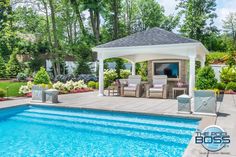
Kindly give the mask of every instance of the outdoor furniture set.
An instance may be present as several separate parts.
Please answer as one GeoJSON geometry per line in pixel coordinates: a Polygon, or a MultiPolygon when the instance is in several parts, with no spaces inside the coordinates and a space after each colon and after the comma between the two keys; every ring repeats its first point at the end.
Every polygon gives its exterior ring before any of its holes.
{"type": "MultiPolygon", "coordinates": [[[[108,95],[111,95],[111,93],[114,95],[128,96],[137,97],[141,97],[143,92],[147,98],[162,98],[166,99],[167,98],[168,88],[167,79],[168,79],[166,75],[154,75],[152,79],[152,82],[150,83],[143,81],[141,81],[141,76],[137,75],[131,75],[127,78],[129,79],[119,79],[119,81],[115,83],[108,87],[108,95]]],[[[180,86],[182,87],[177,87],[173,88],[173,98],[175,97],[176,93],[175,91],[179,91],[180,90],[184,92],[182,93],[186,93],[188,88],[180,86]]]]}
{"type": "MultiPolygon", "coordinates": [[[[119,83],[116,83],[111,86],[108,87],[108,94],[109,96],[111,92],[111,90],[113,94],[124,96],[141,97],[143,92],[147,98],[162,98],[166,99],[167,97],[168,86],[167,83],[167,76],[165,75],[157,75],[153,76],[152,83],[142,82],[141,80],[141,76],[137,75],[131,75],[126,79],[120,79],[119,83]]],[[[208,90],[195,90],[194,92],[194,96],[193,103],[194,101],[193,113],[197,114],[201,114],[216,115],[217,107],[216,97],[216,93],[214,91],[208,90]]],[[[177,97],[178,103],[178,112],[183,113],[191,113],[191,102],[192,98],[188,95],[186,95],[187,91],[187,87],[182,84],[176,87],[172,88],[172,98],[175,98],[176,92],[177,91],[181,91],[184,93],[183,94],[177,97]]]]}

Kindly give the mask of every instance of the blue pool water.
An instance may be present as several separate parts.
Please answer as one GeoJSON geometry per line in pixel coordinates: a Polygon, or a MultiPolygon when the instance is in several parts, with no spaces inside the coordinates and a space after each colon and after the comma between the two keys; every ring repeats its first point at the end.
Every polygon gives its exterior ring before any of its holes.
{"type": "Polygon", "coordinates": [[[174,157],[182,156],[190,140],[198,125],[199,120],[195,119],[186,119],[173,117],[155,116],[102,111],[75,109],[71,109],[51,107],[27,106],[24,106],[0,110],[0,151],[1,157],[20,156],[24,157],[31,156],[45,156],[49,157],[53,156],[57,157],[64,156],[68,157],[85,156],[143,156],[174,157]]]}

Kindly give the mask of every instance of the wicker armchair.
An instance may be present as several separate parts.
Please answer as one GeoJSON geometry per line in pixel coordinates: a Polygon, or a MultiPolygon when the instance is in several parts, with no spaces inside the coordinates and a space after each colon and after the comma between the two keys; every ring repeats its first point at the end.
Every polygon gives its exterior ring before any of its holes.
{"type": "Polygon", "coordinates": [[[128,78],[127,82],[125,83],[121,83],[121,96],[125,96],[140,97],[141,95],[141,76],[137,75],[130,75],[128,78]]]}
{"type": "Polygon", "coordinates": [[[167,97],[167,75],[157,75],[153,76],[153,79],[151,84],[146,85],[146,97],[157,97],[166,99],[167,97]]]}

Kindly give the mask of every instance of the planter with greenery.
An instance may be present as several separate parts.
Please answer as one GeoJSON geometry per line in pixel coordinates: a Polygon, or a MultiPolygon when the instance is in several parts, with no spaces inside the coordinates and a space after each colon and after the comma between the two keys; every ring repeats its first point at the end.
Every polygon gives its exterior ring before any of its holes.
{"type": "Polygon", "coordinates": [[[34,78],[34,83],[33,81],[34,85],[32,87],[32,100],[35,101],[45,102],[46,100],[45,90],[49,89],[52,85],[51,84],[50,78],[46,70],[44,69],[46,68],[41,67],[39,71],[36,74],[34,78]]]}
{"type": "Polygon", "coordinates": [[[194,112],[200,113],[215,114],[216,114],[216,106],[217,96],[219,96],[219,90],[217,89],[216,88],[217,85],[220,86],[222,85],[217,84],[217,80],[215,77],[214,71],[211,66],[207,66],[200,69],[199,70],[197,74],[196,83],[196,89],[198,89],[194,91],[194,112]]]}

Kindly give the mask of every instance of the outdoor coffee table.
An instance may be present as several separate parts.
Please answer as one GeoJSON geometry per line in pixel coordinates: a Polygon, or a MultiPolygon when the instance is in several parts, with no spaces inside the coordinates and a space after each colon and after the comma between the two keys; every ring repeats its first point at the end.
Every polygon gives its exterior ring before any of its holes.
{"type": "Polygon", "coordinates": [[[174,100],[176,93],[176,91],[183,91],[183,94],[186,94],[187,90],[187,88],[185,87],[173,87],[172,90],[172,97],[174,100]]]}

